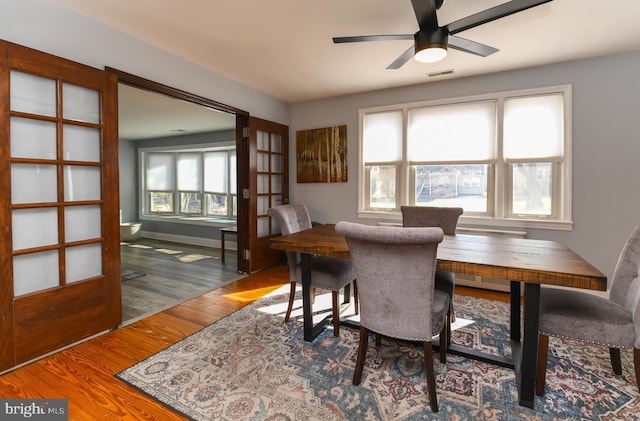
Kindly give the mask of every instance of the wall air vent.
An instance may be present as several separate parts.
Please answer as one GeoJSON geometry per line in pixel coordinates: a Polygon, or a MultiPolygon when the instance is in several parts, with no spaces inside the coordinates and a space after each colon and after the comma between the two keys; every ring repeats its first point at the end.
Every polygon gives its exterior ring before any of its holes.
{"type": "Polygon", "coordinates": [[[435,77],[453,74],[454,73],[454,69],[447,69],[449,70],[445,70],[436,72],[428,73],[427,76],[430,77],[435,77]]]}

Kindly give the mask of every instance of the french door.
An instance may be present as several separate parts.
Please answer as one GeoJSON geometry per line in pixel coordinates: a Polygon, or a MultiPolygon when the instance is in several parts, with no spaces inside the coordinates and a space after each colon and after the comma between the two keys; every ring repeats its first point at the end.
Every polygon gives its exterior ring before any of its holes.
{"type": "Polygon", "coordinates": [[[0,327],[2,334],[0,345],[0,371],[27,361],[91,335],[117,326],[121,320],[120,258],[118,222],[119,218],[117,120],[117,77],[112,74],[0,40],[0,220],[0,327]]]}
{"type": "Polygon", "coordinates": [[[249,189],[242,194],[249,199],[249,236],[247,248],[249,257],[246,271],[250,273],[272,266],[282,262],[282,253],[270,249],[269,239],[279,233],[279,227],[275,227],[267,213],[270,207],[289,203],[288,150],[288,126],[252,117],[249,122],[249,189]]]}

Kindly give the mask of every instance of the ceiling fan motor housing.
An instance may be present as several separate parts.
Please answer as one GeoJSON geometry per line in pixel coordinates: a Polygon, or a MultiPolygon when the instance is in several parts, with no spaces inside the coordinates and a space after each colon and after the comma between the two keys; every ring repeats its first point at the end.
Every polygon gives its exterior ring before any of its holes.
{"type": "Polygon", "coordinates": [[[449,33],[446,27],[440,27],[432,31],[419,31],[414,34],[414,38],[415,52],[416,53],[426,48],[441,48],[446,50],[448,46],[448,37],[449,33]]]}

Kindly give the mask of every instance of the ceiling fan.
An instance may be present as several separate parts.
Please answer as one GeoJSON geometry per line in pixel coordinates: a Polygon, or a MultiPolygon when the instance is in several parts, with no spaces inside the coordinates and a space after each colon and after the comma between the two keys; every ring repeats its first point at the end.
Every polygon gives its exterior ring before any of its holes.
{"type": "Polygon", "coordinates": [[[445,0],[411,0],[412,5],[419,25],[419,31],[414,34],[374,35],[338,37],[333,38],[333,43],[344,43],[391,40],[414,40],[414,46],[407,50],[389,65],[386,69],[398,69],[413,57],[422,62],[435,62],[444,58],[450,48],[484,57],[491,55],[499,50],[493,47],[456,36],[455,34],[551,1],[553,0],[512,0],[502,4],[453,22],[443,26],[439,26],[436,12],[443,4],[445,0]]]}

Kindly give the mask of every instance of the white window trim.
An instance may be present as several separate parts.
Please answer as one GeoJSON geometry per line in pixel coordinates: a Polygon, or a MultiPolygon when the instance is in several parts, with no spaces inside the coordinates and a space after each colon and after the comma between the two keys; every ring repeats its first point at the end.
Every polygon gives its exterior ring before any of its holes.
{"type": "Polygon", "coordinates": [[[145,175],[144,154],[151,152],[190,152],[194,150],[203,151],[217,151],[235,149],[237,144],[232,141],[203,144],[183,145],[148,147],[138,149],[139,191],[143,193],[138,195],[138,205],[139,213],[138,220],[143,221],[169,222],[173,223],[189,225],[214,226],[225,227],[238,224],[236,220],[219,217],[207,216],[199,216],[189,217],[182,215],[155,215],[145,214],[145,197],[144,193],[145,189],[145,175]]]}
{"type": "MultiPolygon", "coordinates": [[[[560,215],[555,220],[528,218],[509,218],[504,215],[504,205],[495,203],[488,206],[494,206],[495,212],[493,217],[461,215],[459,222],[463,225],[503,228],[525,228],[569,231],[573,229],[572,207],[572,85],[558,85],[553,86],[469,96],[390,105],[360,109],[358,117],[358,206],[357,217],[367,219],[375,219],[383,221],[401,221],[402,217],[400,212],[389,212],[364,210],[366,197],[364,180],[363,143],[363,127],[364,115],[368,113],[402,110],[403,114],[403,163],[401,167],[400,181],[401,189],[395,193],[399,195],[401,204],[408,203],[409,195],[408,184],[406,180],[407,175],[406,160],[407,112],[411,108],[498,99],[498,107],[503,107],[503,101],[506,97],[539,95],[561,92],[564,98],[564,156],[562,182],[558,194],[565,199],[560,204],[560,215]]],[[[497,202],[499,197],[505,199],[506,177],[499,172],[507,167],[497,166],[494,180],[497,202]]],[[[498,130],[499,142],[498,159],[502,161],[502,119],[498,119],[498,130]]],[[[498,110],[501,116],[503,110],[498,110]]]]}

